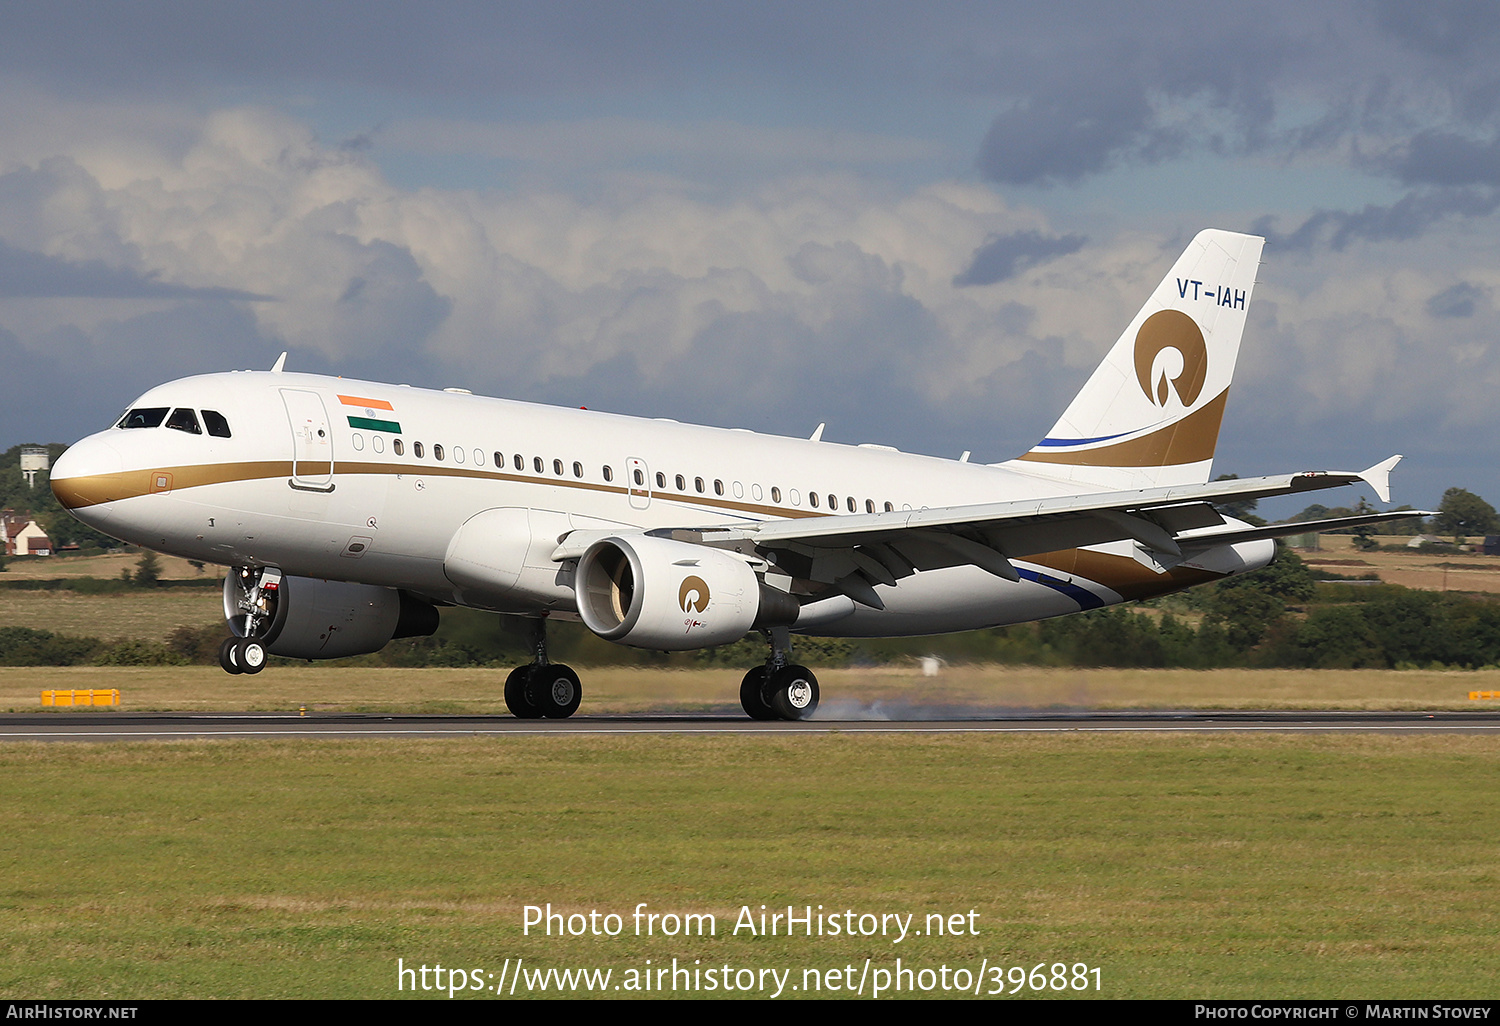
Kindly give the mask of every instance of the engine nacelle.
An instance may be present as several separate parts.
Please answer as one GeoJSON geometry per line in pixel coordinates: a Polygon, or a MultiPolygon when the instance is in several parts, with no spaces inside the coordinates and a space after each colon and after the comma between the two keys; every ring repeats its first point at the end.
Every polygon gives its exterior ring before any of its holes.
{"type": "MultiPolygon", "coordinates": [[[[259,577],[257,603],[270,623],[257,635],[271,654],[304,659],[333,659],[378,651],[394,638],[428,636],[436,631],[440,619],[434,605],[396,589],[303,577],[281,576],[270,570],[259,577]]],[[[226,616],[232,631],[242,637],[245,632],[245,596],[247,581],[236,573],[226,576],[224,598],[226,616]]]]}
{"type": "Polygon", "coordinates": [[[753,628],[794,622],[800,608],[794,598],[763,586],[753,568],[734,554],[707,546],[642,535],[608,537],[593,543],[579,560],[574,583],[581,620],[598,636],[622,644],[658,650],[686,650],[735,642],[753,628]]]}

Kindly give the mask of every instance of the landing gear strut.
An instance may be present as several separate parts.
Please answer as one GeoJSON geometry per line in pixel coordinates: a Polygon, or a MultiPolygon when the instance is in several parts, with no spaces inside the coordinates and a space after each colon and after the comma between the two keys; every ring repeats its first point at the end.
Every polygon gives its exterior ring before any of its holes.
{"type": "Polygon", "coordinates": [[[546,651],[545,618],[531,620],[531,646],[534,658],[532,663],[515,668],[507,678],[504,691],[507,708],[518,718],[568,718],[579,708],[582,691],[578,675],[567,665],[549,663],[546,651]]]}
{"type": "Polygon", "coordinates": [[[765,631],[772,649],[765,664],[748,671],[742,681],[740,695],[742,707],[751,718],[759,720],[798,720],[810,717],[818,706],[820,695],[817,679],[808,668],[787,662],[790,645],[789,632],[786,627],[774,627],[765,631]]]}

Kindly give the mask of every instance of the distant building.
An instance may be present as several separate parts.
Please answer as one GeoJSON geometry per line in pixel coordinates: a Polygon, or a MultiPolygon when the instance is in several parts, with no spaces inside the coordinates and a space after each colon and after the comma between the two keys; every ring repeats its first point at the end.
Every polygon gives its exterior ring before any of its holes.
{"type": "Polygon", "coordinates": [[[29,515],[7,510],[0,513],[0,527],[3,531],[6,556],[34,555],[39,556],[51,556],[54,552],[53,544],[43,529],[29,515]]]}

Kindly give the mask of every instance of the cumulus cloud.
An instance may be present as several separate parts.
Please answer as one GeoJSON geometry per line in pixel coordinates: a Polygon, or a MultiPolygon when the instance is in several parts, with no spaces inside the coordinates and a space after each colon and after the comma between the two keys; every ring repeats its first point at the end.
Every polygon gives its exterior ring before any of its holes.
{"type": "Polygon", "coordinates": [[[113,150],[105,161],[82,147],[0,175],[0,266],[17,269],[0,309],[18,347],[96,366],[125,367],[138,349],[174,357],[140,359],[110,387],[146,387],[143,374],[262,364],[279,346],[294,349],[293,366],[548,399],[783,430],[789,416],[832,420],[840,433],[921,448],[934,409],[971,449],[1000,434],[1045,388],[1012,397],[1005,419],[986,409],[989,384],[1016,385],[1003,368],[1035,365],[1040,330],[1075,338],[1086,326],[1027,315],[1003,282],[982,297],[953,287],[985,240],[1011,239],[1016,268],[1083,244],[1037,228],[1037,213],[1011,210],[986,188],[949,182],[901,190],[848,175],[782,177],[711,200],[680,184],[629,185],[584,198],[554,189],[488,193],[394,187],[362,150],[322,143],[298,120],[259,108],[214,111],[185,147],[153,151],[131,175],[127,157],[113,150]],[[85,295],[94,305],[86,310],[65,300],[85,295]],[[145,313],[119,304],[154,301],[145,313]]]}

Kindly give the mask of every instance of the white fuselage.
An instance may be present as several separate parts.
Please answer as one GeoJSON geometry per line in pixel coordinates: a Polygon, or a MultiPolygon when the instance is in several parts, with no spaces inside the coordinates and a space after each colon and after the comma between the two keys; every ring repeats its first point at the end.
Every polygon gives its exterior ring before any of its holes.
{"type": "MultiPolygon", "coordinates": [[[[181,379],[150,390],[131,407],[217,411],[228,421],[229,438],[167,427],[113,428],[82,439],[57,461],[53,485],[79,518],[114,537],[176,555],[228,565],[273,565],[288,574],[400,588],[443,602],[486,606],[510,613],[574,612],[566,572],[554,589],[477,602],[457,589],[444,570],[450,542],[468,519],[490,509],[529,510],[548,550],[568,529],[670,529],[1051,497],[1079,493],[1078,484],[1003,466],[981,465],[875,449],[307,374],[240,371],[181,379]]],[[[926,572],[879,589],[885,610],[861,606],[804,629],[827,635],[895,635],[964,630],[1047,617],[1161,592],[1264,565],[1273,553],[1270,541],[1223,546],[1170,573],[1150,570],[1133,554],[1131,541],[1017,561],[1024,580],[1014,584],[970,565],[926,572]]],[[[546,562],[535,545],[526,562],[546,562]]]]}

